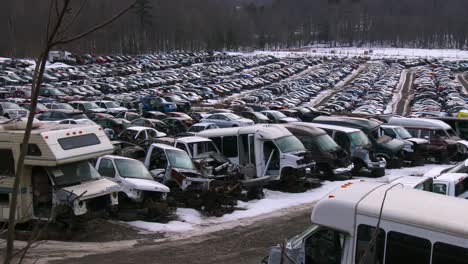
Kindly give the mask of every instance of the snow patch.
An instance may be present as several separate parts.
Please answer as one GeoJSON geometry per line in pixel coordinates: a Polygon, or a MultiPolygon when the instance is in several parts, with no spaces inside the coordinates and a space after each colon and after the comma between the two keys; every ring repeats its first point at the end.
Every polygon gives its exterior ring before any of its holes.
{"type": "Polygon", "coordinates": [[[316,202],[338,188],[344,183],[349,182],[355,182],[364,179],[368,182],[387,182],[402,176],[420,176],[439,175],[442,170],[454,165],[426,165],[417,167],[398,169],[386,169],[386,176],[379,178],[359,178],[353,180],[329,182],[323,182],[321,187],[302,193],[285,193],[277,191],[265,190],[265,196],[263,199],[246,202],[239,201],[237,206],[239,209],[229,214],[219,217],[206,217],[201,214],[197,210],[184,208],[178,208],[176,214],[178,217],[178,221],[173,221],[166,224],[140,221],[126,223],[132,226],[150,232],[181,233],[203,229],[203,227],[211,226],[231,222],[236,222],[243,219],[251,218],[270,213],[283,209],[316,202]]]}

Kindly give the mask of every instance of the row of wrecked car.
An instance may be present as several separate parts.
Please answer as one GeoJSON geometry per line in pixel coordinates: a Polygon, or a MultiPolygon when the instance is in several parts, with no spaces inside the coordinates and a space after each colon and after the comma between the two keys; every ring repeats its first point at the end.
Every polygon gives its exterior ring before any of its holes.
{"type": "Polygon", "coordinates": [[[462,85],[455,77],[449,68],[433,66],[435,67],[421,66],[415,70],[415,77],[412,85],[415,93],[411,101],[411,110],[410,115],[416,117],[433,117],[456,116],[459,112],[468,108],[466,94],[464,94],[462,85]]]}

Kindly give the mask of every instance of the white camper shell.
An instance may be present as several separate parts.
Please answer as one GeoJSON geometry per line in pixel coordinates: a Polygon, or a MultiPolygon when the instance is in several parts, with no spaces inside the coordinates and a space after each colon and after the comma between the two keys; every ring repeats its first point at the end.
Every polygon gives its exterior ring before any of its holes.
{"type": "Polygon", "coordinates": [[[303,233],[289,240],[284,250],[278,246],[271,249],[268,264],[280,263],[401,263],[465,263],[468,255],[468,201],[423,191],[405,188],[400,184],[386,184],[359,182],[355,183],[351,182],[343,185],[318,202],[311,214],[312,226],[303,233]],[[378,233],[376,227],[379,223],[378,233]]]}
{"type": "MultiPolygon", "coordinates": [[[[101,127],[94,125],[90,126],[46,124],[39,123],[34,125],[31,135],[27,153],[24,164],[24,172],[21,176],[16,218],[18,222],[26,222],[35,218],[47,218],[54,217],[59,213],[61,208],[71,208],[74,215],[82,215],[90,211],[100,210],[109,205],[116,205],[118,201],[118,193],[120,189],[118,185],[101,177],[88,160],[113,152],[113,147],[101,127]]],[[[0,175],[3,179],[0,183],[0,221],[8,221],[10,201],[13,190],[14,177],[20,151],[20,146],[24,136],[24,125],[18,126],[9,123],[0,125],[0,154],[2,158],[0,165],[0,175]]]]}
{"type": "Polygon", "coordinates": [[[224,156],[225,156],[233,163],[241,167],[243,174],[250,175],[252,178],[269,177],[271,181],[277,181],[286,175],[292,175],[298,177],[305,174],[305,170],[310,167],[314,166],[314,162],[306,156],[307,151],[302,143],[284,127],[279,125],[256,125],[252,126],[217,129],[211,129],[198,133],[197,136],[211,139],[224,156]]]}

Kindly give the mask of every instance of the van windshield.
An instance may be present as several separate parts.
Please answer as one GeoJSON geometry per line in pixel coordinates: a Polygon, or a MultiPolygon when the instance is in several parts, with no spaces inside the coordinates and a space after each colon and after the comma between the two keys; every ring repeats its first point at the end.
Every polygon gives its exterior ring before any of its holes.
{"type": "Polygon", "coordinates": [[[168,149],[167,148],[166,153],[168,157],[168,160],[172,167],[175,168],[191,170],[196,170],[191,159],[188,154],[184,151],[168,149]]]}
{"type": "Polygon", "coordinates": [[[115,163],[120,175],[121,176],[125,178],[133,178],[144,179],[153,180],[152,176],[151,175],[144,165],[140,161],[127,159],[115,159],[115,163]]]}
{"type": "Polygon", "coordinates": [[[369,139],[368,138],[362,131],[357,131],[359,132],[354,132],[349,134],[352,146],[356,147],[360,147],[369,145],[370,143],[369,139]]]}
{"type": "Polygon", "coordinates": [[[49,172],[53,177],[54,182],[56,186],[61,187],[66,187],[80,184],[86,182],[94,180],[100,179],[100,175],[94,167],[87,161],[82,161],[80,162],[72,163],[55,167],[47,168],[49,172]]]}
{"type": "Polygon", "coordinates": [[[305,148],[301,141],[294,136],[287,136],[274,140],[274,141],[277,146],[280,150],[281,152],[286,153],[292,152],[305,151],[305,148]]]}
{"type": "Polygon", "coordinates": [[[325,134],[326,135],[321,135],[315,138],[314,140],[319,148],[322,152],[328,152],[333,151],[339,148],[340,148],[335,142],[329,135],[325,134]]]}

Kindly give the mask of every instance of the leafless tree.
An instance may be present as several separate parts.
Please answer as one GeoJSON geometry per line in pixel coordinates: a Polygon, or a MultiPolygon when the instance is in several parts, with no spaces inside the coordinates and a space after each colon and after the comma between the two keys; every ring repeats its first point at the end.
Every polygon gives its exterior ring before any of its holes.
{"type": "MultiPolygon", "coordinates": [[[[12,196],[10,202],[6,256],[4,263],[7,264],[11,263],[13,256],[15,234],[17,202],[21,176],[23,173],[23,167],[32,128],[40,88],[43,80],[43,76],[46,66],[48,55],[51,49],[59,45],[64,45],[79,40],[108,25],[123,15],[135,6],[136,0],[107,20],[79,33],[72,35],[69,30],[73,25],[81,14],[84,6],[87,0],[81,0],[78,6],[80,6],[75,12],[71,2],[79,2],[79,0],[50,0],[48,12],[46,31],[43,49],[40,53],[36,60],[36,65],[32,84],[31,107],[28,118],[24,137],[22,143],[16,169],[15,177],[12,196]]],[[[23,250],[27,251],[28,247],[23,250]]]]}

